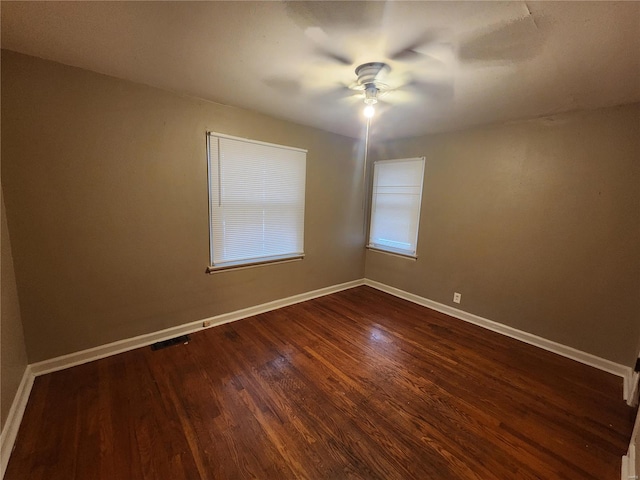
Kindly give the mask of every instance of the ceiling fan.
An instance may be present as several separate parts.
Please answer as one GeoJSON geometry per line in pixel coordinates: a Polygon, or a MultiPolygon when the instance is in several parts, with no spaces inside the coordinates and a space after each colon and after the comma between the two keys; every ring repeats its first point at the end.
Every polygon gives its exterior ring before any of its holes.
{"type": "Polygon", "coordinates": [[[364,102],[366,106],[363,112],[366,118],[372,118],[376,110],[374,106],[378,101],[379,97],[390,90],[389,85],[381,81],[381,77],[390,71],[390,67],[386,63],[380,62],[370,62],[358,66],[355,70],[357,77],[357,82],[348,88],[357,91],[362,91],[364,95],[364,102]]]}
{"type": "MultiPolygon", "coordinates": [[[[512,65],[535,56],[542,46],[543,38],[530,11],[526,8],[520,15],[456,37],[448,29],[429,29],[403,45],[376,52],[383,61],[370,62],[359,65],[355,70],[357,81],[352,85],[343,84],[333,90],[323,92],[324,96],[344,97],[349,95],[349,90],[358,92],[368,107],[372,107],[380,100],[389,103],[417,102],[421,97],[437,107],[448,105],[454,94],[454,71],[461,66],[472,68],[487,66],[512,65]]],[[[315,55],[334,64],[352,66],[356,57],[346,52],[344,47],[339,48],[322,27],[316,25],[305,29],[306,36],[313,42],[315,55]]],[[[368,108],[366,113],[372,116],[373,108],[368,108]]]]}
{"type": "MultiPolygon", "coordinates": [[[[382,54],[382,60],[363,63],[355,67],[356,81],[351,83],[342,81],[330,89],[322,91],[323,99],[346,100],[362,99],[367,107],[364,113],[369,117],[374,113],[374,105],[380,102],[391,104],[401,104],[425,101],[430,103],[443,105],[453,98],[454,90],[454,79],[452,71],[453,47],[434,38],[429,42],[423,37],[420,41],[392,53],[382,54]]],[[[316,55],[335,64],[352,67],[355,63],[345,55],[335,53],[330,46],[321,42],[317,35],[314,39],[316,55]]]]}

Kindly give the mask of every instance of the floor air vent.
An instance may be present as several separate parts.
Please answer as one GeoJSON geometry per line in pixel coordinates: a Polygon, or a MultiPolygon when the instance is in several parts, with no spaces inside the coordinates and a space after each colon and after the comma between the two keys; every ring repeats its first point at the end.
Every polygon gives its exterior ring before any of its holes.
{"type": "Polygon", "coordinates": [[[189,342],[189,335],[183,335],[174,338],[158,342],[151,345],[151,349],[154,351],[169,347],[174,345],[181,344],[185,344],[189,342]]]}

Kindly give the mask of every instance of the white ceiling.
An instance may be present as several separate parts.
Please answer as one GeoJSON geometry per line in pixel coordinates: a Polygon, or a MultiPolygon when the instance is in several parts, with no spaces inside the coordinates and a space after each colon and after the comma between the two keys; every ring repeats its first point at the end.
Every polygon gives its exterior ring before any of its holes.
{"type": "Polygon", "coordinates": [[[396,89],[385,96],[372,125],[379,138],[406,137],[485,124],[640,101],[640,2],[285,2],[1,2],[3,48],[222,103],[249,109],[356,138],[361,132],[363,103],[347,87],[357,80],[353,69],[363,62],[384,61],[392,67],[385,81],[396,89]]]}

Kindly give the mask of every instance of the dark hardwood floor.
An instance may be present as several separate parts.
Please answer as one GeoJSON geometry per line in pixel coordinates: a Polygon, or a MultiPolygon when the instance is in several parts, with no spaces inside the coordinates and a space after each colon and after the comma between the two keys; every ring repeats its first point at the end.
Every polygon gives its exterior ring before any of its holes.
{"type": "Polygon", "coordinates": [[[190,335],[190,343],[153,351],[148,347],[36,378],[5,480],[235,479],[573,479],[620,480],[620,463],[631,435],[633,411],[622,400],[622,379],[366,287],[359,287],[190,335]]]}

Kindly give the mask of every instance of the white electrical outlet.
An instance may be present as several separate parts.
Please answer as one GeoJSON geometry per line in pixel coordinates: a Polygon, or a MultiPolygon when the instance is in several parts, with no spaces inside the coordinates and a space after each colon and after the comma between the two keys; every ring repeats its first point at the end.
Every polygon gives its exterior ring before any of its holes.
{"type": "Polygon", "coordinates": [[[459,304],[461,301],[461,294],[457,292],[455,292],[453,296],[453,302],[459,304]]]}

